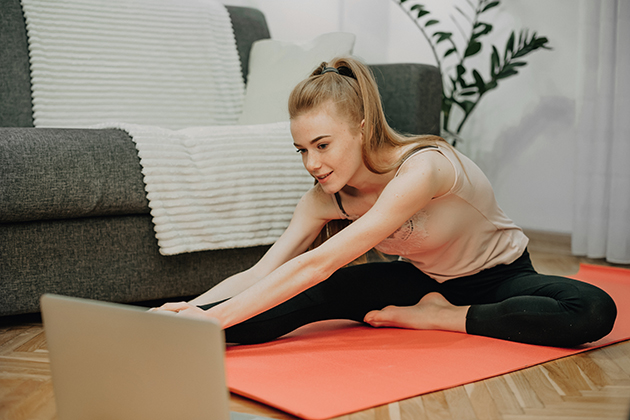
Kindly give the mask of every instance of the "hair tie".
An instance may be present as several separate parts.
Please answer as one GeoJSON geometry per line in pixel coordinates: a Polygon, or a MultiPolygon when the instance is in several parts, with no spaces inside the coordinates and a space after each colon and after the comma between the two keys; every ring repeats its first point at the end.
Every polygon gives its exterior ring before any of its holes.
{"type": "Polygon", "coordinates": [[[356,80],[356,77],[350,68],[345,66],[340,66],[337,70],[340,75],[344,76],[349,77],[356,80]]]}
{"type": "Polygon", "coordinates": [[[321,74],[324,74],[329,72],[333,72],[339,74],[340,74],[338,70],[339,69],[337,69],[333,67],[326,67],[322,70],[321,74]]]}

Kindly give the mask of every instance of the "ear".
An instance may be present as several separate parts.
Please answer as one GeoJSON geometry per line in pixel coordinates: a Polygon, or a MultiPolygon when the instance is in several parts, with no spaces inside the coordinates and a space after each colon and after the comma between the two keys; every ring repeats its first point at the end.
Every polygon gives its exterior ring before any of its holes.
{"type": "Polygon", "coordinates": [[[361,140],[362,144],[364,140],[364,133],[365,119],[363,119],[360,124],[359,128],[359,132],[361,140]]]}

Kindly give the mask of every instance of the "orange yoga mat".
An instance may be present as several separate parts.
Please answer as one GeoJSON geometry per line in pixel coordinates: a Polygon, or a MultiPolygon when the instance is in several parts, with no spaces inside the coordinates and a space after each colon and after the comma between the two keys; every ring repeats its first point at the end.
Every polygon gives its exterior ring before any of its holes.
{"type": "Polygon", "coordinates": [[[324,321],[305,326],[278,340],[265,344],[229,347],[226,353],[226,364],[228,384],[231,391],[306,419],[325,419],[431,392],[461,385],[514,371],[630,338],[630,270],[581,264],[579,272],[573,277],[599,286],[613,296],[618,308],[618,317],[613,332],[598,342],[575,349],[564,349],[521,344],[466,334],[438,331],[421,331],[387,328],[373,328],[347,321],[324,321]]]}

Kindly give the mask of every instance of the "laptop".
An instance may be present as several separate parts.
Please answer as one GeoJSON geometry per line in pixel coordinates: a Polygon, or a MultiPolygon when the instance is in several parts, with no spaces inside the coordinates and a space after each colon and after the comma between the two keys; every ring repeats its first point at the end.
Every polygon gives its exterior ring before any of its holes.
{"type": "Polygon", "coordinates": [[[190,319],[162,312],[148,312],[145,308],[46,294],[41,297],[42,315],[51,364],[53,386],[59,420],[115,419],[120,420],[194,419],[215,420],[261,420],[266,419],[255,415],[229,412],[229,392],[226,385],[224,365],[224,336],[219,325],[211,320],[190,319]]]}

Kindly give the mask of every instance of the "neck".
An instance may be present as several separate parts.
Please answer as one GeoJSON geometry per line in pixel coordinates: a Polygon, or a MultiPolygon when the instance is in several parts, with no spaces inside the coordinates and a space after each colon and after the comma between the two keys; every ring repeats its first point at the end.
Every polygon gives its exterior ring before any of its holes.
{"type": "MultiPolygon", "coordinates": [[[[363,164],[362,167],[348,183],[343,191],[352,195],[362,195],[362,196],[375,194],[379,195],[385,187],[394,177],[396,173],[396,168],[383,174],[378,174],[371,171],[363,164]]],[[[382,151],[375,156],[374,163],[381,167],[387,167],[391,165],[399,159],[401,155],[401,150],[392,148],[386,151],[382,151]]]]}
{"type": "Polygon", "coordinates": [[[395,171],[391,171],[384,174],[376,174],[371,172],[365,168],[366,174],[363,176],[357,176],[346,185],[343,189],[348,194],[357,196],[361,195],[362,196],[374,194],[380,195],[382,191],[395,175],[395,171]]]}

